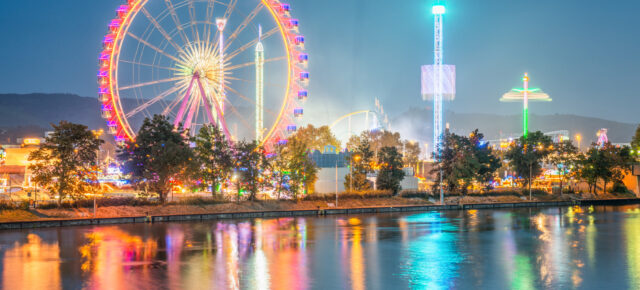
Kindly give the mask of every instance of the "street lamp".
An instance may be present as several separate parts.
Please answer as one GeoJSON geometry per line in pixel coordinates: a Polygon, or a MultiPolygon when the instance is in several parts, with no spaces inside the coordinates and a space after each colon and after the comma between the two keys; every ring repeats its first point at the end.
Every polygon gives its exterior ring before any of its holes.
{"type": "Polygon", "coordinates": [[[578,143],[578,148],[580,152],[581,150],[581,142],[582,136],[580,134],[576,134],[575,136],[575,140],[576,139],[578,143]]]}
{"type": "MultiPolygon", "coordinates": [[[[93,214],[94,218],[96,218],[97,208],[96,196],[96,192],[94,192],[93,195],[93,214]]],[[[104,132],[103,128],[98,130],[91,130],[96,139],[100,139],[101,135],[102,136],[104,132]]],[[[96,152],[96,171],[99,166],[99,153],[100,149],[98,148],[96,152]]],[[[99,185],[99,180],[98,182],[98,187],[99,185]]]]}

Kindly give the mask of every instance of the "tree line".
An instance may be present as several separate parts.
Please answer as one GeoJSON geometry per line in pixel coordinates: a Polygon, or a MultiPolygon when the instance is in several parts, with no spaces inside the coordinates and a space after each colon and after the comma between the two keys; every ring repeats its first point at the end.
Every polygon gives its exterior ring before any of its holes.
{"type": "Polygon", "coordinates": [[[606,191],[607,185],[613,184],[613,190],[626,190],[622,182],[623,177],[630,172],[633,164],[637,162],[640,146],[640,125],[630,146],[615,146],[610,143],[602,144],[592,144],[586,152],[580,152],[570,140],[555,142],[548,136],[539,131],[529,133],[527,137],[523,136],[511,142],[506,150],[502,151],[492,148],[489,143],[483,140],[484,136],[476,129],[467,136],[459,135],[446,131],[444,135],[443,142],[434,156],[435,164],[430,172],[436,176],[434,190],[442,185],[448,192],[466,194],[472,184],[480,185],[486,190],[491,189],[494,180],[498,179],[499,172],[507,171],[512,172],[523,187],[530,187],[534,180],[543,174],[544,167],[556,169],[559,176],[561,193],[565,183],[571,178],[586,182],[589,187],[589,192],[597,193],[599,182],[602,182],[602,192],[606,191]]]}
{"type": "MultiPolygon", "coordinates": [[[[177,186],[195,191],[209,190],[214,197],[234,191],[238,199],[256,200],[260,193],[268,191],[278,199],[283,198],[297,199],[313,192],[319,169],[310,156],[312,150],[324,150],[326,146],[340,147],[340,143],[326,126],[316,128],[311,125],[301,128],[287,139],[272,145],[269,153],[257,141],[234,141],[229,139],[217,125],[203,125],[194,136],[184,129],[175,127],[166,116],[156,115],[144,120],[135,140],[126,142],[120,146],[117,156],[123,173],[130,180],[133,187],[141,192],[156,194],[161,202],[165,202],[170,192],[177,186]]],[[[92,133],[86,126],[63,121],[57,125],[53,125],[54,133],[47,137],[40,148],[32,153],[29,158],[32,162],[30,166],[35,182],[47,191],[58,196],[59,203],[66,196],[76,199],[84,198],[86,193],[99,192],[97,153],[104,142],[92,133]]],[[[379,190],[399,191],[403,174],[403,156],[398,152],[401,145],[412,153],[405,157],[414,162],[418,161],[419,147],[401,142],[398,134],[387,132],[368,132],[350,141],[353,153],[347,154],[348,161],[357,158],[352,164],[355,174],[348,174],[347,178],[355,177],[356,183],[348,190],[369,190],[373,188],[366,175],[375,172],[379,172],[376,182],[379,190]]]]}

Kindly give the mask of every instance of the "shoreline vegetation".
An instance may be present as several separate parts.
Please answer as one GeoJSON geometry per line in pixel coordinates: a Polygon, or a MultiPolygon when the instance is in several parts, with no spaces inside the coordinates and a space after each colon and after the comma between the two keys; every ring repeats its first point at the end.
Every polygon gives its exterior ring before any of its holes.
{"type": "MultiPolygon", "coordinates": [[[[286,211],[319,210],[334,209],[352,209],[378,207],[399,207],[437,205],[438,197],[415,192],[406,193],[395,196],[390,193],[377,193],[373,194],[359,193],[343,193],[339,194],[338,207],[335,206],[335,194],[320,195],[298,200],[291,200],[233,201],[210,198],[189,198],[163,204],[145,199],[131,198],[112,198],[98,199],[95,218],[111,218],[157,216],[211,214],[286,211]]],[[[61,206],[40,207],[35,209],[31,208],[26,204],[20,205],[0,204],[0,223],[39,221],[66,219],[89,219],[94,218],[92,200],[83,200],[82,202],[66,203],[61,206]]],[[[526,195],[520,195],[516,192],[501,192],[491,194],[447,195],[445,199],[445,205],[497,204],[502,203],[530,203],[526,195]]],[[[533,195],[533,202],[567,202],[577,200],[607,200],[630,199],[637,198],[632,194],[602,194],[598,195],[586,194],[573,194],[551,195],[545,193],[537,192],[533,195]]]]}

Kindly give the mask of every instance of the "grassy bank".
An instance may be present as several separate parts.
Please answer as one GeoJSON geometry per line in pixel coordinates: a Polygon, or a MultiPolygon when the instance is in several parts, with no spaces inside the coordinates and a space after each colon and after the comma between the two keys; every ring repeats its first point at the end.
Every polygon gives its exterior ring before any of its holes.
{"type": "MultiPolygon", "coordinates": [[[[265,211],[312,210],[332,207],[336,200],[326,200],[322,199],[294,201],[285,200],[279,201],[257,201],[225,202],[213,201],[205,199],[192,200],[161,205],[140,205],[136,206],[128,205],[106,206],[99,206],[96,214],[97,218],[160,215],[195,214],[265,211]]],[[[93,217],[93,207],[69,207],[68,208],[26,209],[4,209],[0,214],[0,222],[23,221],[66,218],[88,218],[93,217]]],[[[383,198],[341,198],[338,205],[341,208],[355,208],[362,207],[385,206],[422,205],[431,204],[424,199],[416,198],[387,197],[383,198]]]]}
{"type": "MultiPolygon", "coordinates": [[[[313,195],[299,201],[286,200],[252,201],[245,201],[237,202],[208,198],[191,198],[162,205],[149,201],[130,198],[112,198],[98,200],[98,209],[95,216],[99,218],[129,217],[134,216],[199,214],[245,212],[278,211],[327,209],[335,207],[335,195],[313,195]]],[[[0,206],[0,222],[30,221],[66,218],[93,218],[93,200],[83,200],[73,203],[66,203],[61,207],[50,205],[35,209],[30,209],[23,205],[12,206],[4,205],[0,206]]],[[[398,197],[381,191],[371,193],[344,193],[340,195],[338,207],[343,208],[388,207],[431,204],[424,193],[405,193],[398,197]]],[[[528,196],[518,192],[500,192],[483,194],[470,194],[465,196],[449,195],[445,198],[445,204],[511,203],[528,201],[528,196]]],[[[566,201],[574,199],[606,199],[631,198],[636,196],[628,194],[610,194],[594,196],[590,194],[552,195],[536,191],[533,196],[533,201],[566,201]]],[[[437,200],[437,196],[430,196],[432,200],[437,200]]]]}

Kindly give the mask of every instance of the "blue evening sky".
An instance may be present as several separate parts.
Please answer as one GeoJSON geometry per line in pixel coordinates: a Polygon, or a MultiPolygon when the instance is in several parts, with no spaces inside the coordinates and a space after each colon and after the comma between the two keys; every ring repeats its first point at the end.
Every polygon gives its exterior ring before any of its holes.
{"type": "MultiPolygon", "coordinates": [[[[482,112],[504,114],[518,114],[520,109],[516,104],[502,104],[498,102],[500,95],[513,87],[520,86],[521,73],[529,71],[533,86],[540,87],[554,99],[552,103],[533,104],[531,111],[538,114],[569,113],[637,123],[640,100],[637,85],[640,75],[639,1],[551,0],[452,0],[447,3],[445,23],[445,63],[457,65],[457,99],[444,107],[457,112],[482,112]]],[[[372,109],[374,97],[379,97],[393,117],[412,107],[430,106],[420,98],[420,65],[432,63],[433,18],[430,12],[431,0],[291,0],[294,16],[300,19],[302,32],[306,37],[306,47],[310,57],[310,98],[306,111],[313,123],[329,123],[336,117],[351,110],[372,109]]],[[[114,9],[123,2],[119,0],[21,0],[3,1],[0,10],[0,93],[56,92],[95,96],[97,88],[96,81],[97,57],[108,21],[114,16],[114,9]]]]}

